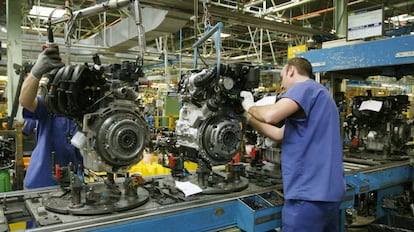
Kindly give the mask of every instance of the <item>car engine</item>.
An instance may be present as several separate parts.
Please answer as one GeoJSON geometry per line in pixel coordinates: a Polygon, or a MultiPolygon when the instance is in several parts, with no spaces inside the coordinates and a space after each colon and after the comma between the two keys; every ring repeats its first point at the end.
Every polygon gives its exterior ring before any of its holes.
{"type": "Polygon", "coordinates": [[[258,86],[259,78],[259,68],[243,63],[238,64],[220,65],[219,74],[217,74],[217,66],[198,70],[193,70],[185,74],[181,79],[179,86],[179,95],[181,99],[182,105],[180,112],[179,119],[176,124],[177,144],[184,156],[194,161],[200,159],[204,160],[213,165],[218,165],[228,163],[238,151],[242,142],[242,116],[243,110],[240,103],[240,91],[245,90],[250,90],[258,86]]]}
{"type": "Polygon", "coordinates": [[[411,136],[411,127],[409,121],[404,113],[409,105],[408,96],[406,95],[396,95],[394,96],[379,96],[375,97],[371,96],[357,96],[352,99],[352,114],[348,116],[345,122],[345,130],[348,137],[354,140],[359,140],[358,144],[355,142],[356,147],[362,145],[367,151],[376,152],[381,152],[385,155],[400,154],[405,153],[406,148],[406,144],[409,140],[411,136]]]}
{"type": "Polygon", "coordinates": [[[149,141],[149,129],[144,119],[138,110],[138,78],[142,76],[142,72],[136,63],[126,61],[121,64],[101,65],[98,57],[94,56],[95,65],[68,65],[51,74],[49,92],[45,98],[49,108],[55,113],[69,117],[75,120],[78,125],[79,133],[74,136],[72,143],[80,149],[84,159],[84,166],[95,171],[117,172],[125,170],[142,159],[142,154],[149,141]]]}

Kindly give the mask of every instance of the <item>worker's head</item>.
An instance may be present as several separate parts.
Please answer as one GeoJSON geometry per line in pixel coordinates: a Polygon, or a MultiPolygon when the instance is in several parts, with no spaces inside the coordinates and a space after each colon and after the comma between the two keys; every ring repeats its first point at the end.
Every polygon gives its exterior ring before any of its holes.
{"type": "Polygon", "coordinates": [[[294,57],[296,58],[289,59],[285,66],[282,69],[281,74],[280,72],[281,83],[281,87],[284,89],[289,89],[296,81],[301,80],[305,78],[310,78],[314,79],[313,74],[312,67],[310,63],[307,59],[298,57],[294,57]]]}

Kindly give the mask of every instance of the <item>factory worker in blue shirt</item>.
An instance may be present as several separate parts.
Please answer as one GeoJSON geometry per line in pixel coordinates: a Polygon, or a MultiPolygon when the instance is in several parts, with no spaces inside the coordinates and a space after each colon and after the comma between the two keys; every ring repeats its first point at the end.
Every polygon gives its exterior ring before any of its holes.
{"type": "Polygon", "coordinates": [[[303,231],[316,232],[333,232],[340,231],[340,219],[339,206],[345,194],[345,185],[343,159],[342,140],[340,134],[340,117],[335,103],[328,90],[313,79],[312,67],[309,61],[303,58],[291,58],[280,72],[282,88],[286,90],[281,99],[274,104],[262,106],[255,106],[252,94],[246,91],[241,91],[242,102],[247,122],[260,133],[276,141],[282,141],[281,163],[282,167],[283,189],[285,202],[282,211],[282,232],[299,232],[303,231]],[[273,125],[284,120],[284,126],[280,128],[273,125]]]}
{"type": "Polygon", "coordinates": [[[39,55],[30,73],[23,82],[19,99],[20,104],[23,108],[23,117],[37,120],[37,144],[31,155],[29,166],[24,179],[24,187],[28,189],[58,185],[53,173],[54,168],[57,163],[61,167],[65,167],[71,162],[74,168],[82,163],[82,158],[79,151],[75,147],[71,145],[70,141],[71,137],[75,134],[76,130],[75,124],[68,118],[61,116],[55,115],[48,111],[44,101],[41,96],[37,96],[40,79],[43,75],[54,69],[64,66],[56,48],[46,48],[39,55]]]}

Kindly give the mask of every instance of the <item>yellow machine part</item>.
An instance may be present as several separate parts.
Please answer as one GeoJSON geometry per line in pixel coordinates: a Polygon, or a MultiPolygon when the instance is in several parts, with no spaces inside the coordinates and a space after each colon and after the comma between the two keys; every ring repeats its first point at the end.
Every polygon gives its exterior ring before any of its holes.
{"type": "MultiPolygon", "coordinates": [[[[139,162],[131,167],[128,171],[130,175],[134,174],[138,174],[142,176],[151,176],[164,175],[168,175],[171,173],[169,168],[164,167],[160,164],[158,162],[158,156],[156,155],[151,155],[147,153],[144,155],[144,159],[139,162]]],[[[106,172],[100,172],[88,171],[93,175],[88,179],[91,183],[97,180],[95,178],[100,176],[102,177],[106,175],[106,172]]],[[[187,161],[186,162],[185,160],[184,165],[188,171],[195,171],[198,167],[196,163],[187,161]]]]}
{"type": "MultiPolygon", "coordinates": [[[[170,169],[162,166],[162,165],[158,163],[158,157],[155,155],[148,155],[149,159],[144,159],[139,162],[133,166],[128,170],[128,173],[133,174],[139,174],[142,176],[154,176],[159,175],[170,174],[170,169]]],[[[185,160],[184,165],[188,171],[195,171],[197,168],[197,164],[193,162],[186,161],[185,160]]],[[[96,181],[93,176],[105,176],[107,172],[95,172],[91,170],[88,171],[92,174],[94,174],[88,179],[90,183],[96,181]]],[[[26,169],[27,168],[30,161],[30,157],[25,157],[24,161],[25,165],[26,169]]]]}
{"type": "Polygon", "coordinates": [[[9,230],[12,232],[21,231],[25,231],[27,229],[26,226],[26,222],[22,221],[24,222],[17,222],[9,224],[9,230]]]}
{"type": "MultiPolygon", "coordinates": [[[[163,167],[162,165],[158,163],[158,158],[155,154],[149,159],[144,159],[142,160],[137,164],[131,167],[128,172],[131,174],[140,174],[143,176],[153,176],[166,174],[170,174],[170,169],[168,168],[163,167]]],[[[192,162],[185,161],[184,164],[188,171],[195,171],[197,168],[197,164],[192,162]]]]}

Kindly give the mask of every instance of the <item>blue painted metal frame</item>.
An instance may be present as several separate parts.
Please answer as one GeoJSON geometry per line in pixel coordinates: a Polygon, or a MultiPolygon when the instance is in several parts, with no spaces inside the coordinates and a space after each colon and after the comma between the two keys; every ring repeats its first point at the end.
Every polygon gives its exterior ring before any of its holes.
{"type": "Polygon", "coordinates": [[[190,210],[182,211],[173,214],[165,215],[160,215],[123,223],[113,224],[108,227],[98,228],[92,231],[100,232],[123,231],[151,231],[155,232],[176,231],[208,231],[216,229],[223,228],[236,224],[237,204],[238,204],[236,200],[206,207],[194,208],[190,210]]]}
{"type": "Polygon", "coordinates": [[[358,173],[346,176],[346,182],[351,185],[355,187],[354,190],[354,194],[366,193],[371,191],[376,190],[403,183],[413,181],[413,167],[409,164],[400,166],[387,168],[377,171],[370,173],[358,173]]]}
{"type": "MultiPolygon", "coordinates": [[[[211,205],[200,206],[188,209],[169,212],[169,213],[145,215],[134,219],[126,219],[123,221],[112,222],[101,226],[92,230],[99,232],[124,231],[145,231],[150,230],[155,232],[160,231],[209,231],[221,229],[228,227],[235,226],[245,231],[253,232],[258,231],[267,231],[272,229],[281,227],[281,214],[283,205],[272,205],[262,198],[260,194],[251,194],[253,195],[216,203],[211,203],[211,205]],[[250,208],[249,201],[255,201],[264,206],[263,208],[257,209],[250,208]]],[[[409,162],[405,162],[371,171],[349,174],[345,176],[346,181],[348,186],[345,198],[340,207],[341,231],[345,231],[346,209],[352,207],[355,202],[355,195],[373,191],[377,191],[378,195],[377,217],[383,216],[384,212],[381,206],[382,197],[392,194],[399,194],[402,190],[401,185],[414,180],[413,168],[409,162]]]]}
{"type": "MultiPolygon", "coordinates": [[[[282,207],[281,205],[275,206],[268,204],[264,209],[256,210],[251,209],[248,205],[243,202],[243,199],[234,199],[229,201],[202,207],[196,207],[191,209],[178,211],[174,213],[154,215],[137,219],[129,219],[124,221],[114,222],[109,225],[104,225],[91,231],[101,232],[124,231],[152,231],[156,232],[175,231],[192,231],[196,232],[217,230],[232,226],[236,226],[242,230],[251,232],[258,231],[267,231],[281,226],[280,218],[282,207]]],[[[255,201],[260,201],[261,205],[264,200],[258,195],[252,195],[255,201]]]]}
{"type": "MultiPolygon", "coordinates": [[[[281,226],[281,213],[283,205],[273,205],[267,201],[259,195],[255,195],[243,198],[238,200],[237,217],[237,227],[245,231],[253,232],[258,231],[269,231],[273,229],[281,226]],[[252,202],[256,202],[262,206],[260,209],[254,209],[249,206],[248,202],[252,202]]],[[[271,194],[274,193],[276,192],[271,192],[271,194]]]]}
{"type": "Polygon", "coordinates": [[[382,202],[385,197],[389,196],[393,196],[400,195],[404,194],[405,189],[404,188],[402,185],[395,185],[397,186],[392,186],[387,188],[381,189],[378,191],[377,192],[376,212],[376,218],[379,218],[387,214],[396,214],[396,212],[391,212],[386,210],[382,207],[383,203],[382,202]]]}
{"type": "Polygon", "coordinates": [[[345,70],[363,68],[397,65],[414,63],[414,35],[404,36],[367,42],[324,49],[312,50],[302,53],[296,54],[296,57],[303,57],[307,59],[311,62],[315,73],[321,72],[345,70]]]}
{"type": "Polygon", "coordinates": [[[192,45],[192,46],[194,50],[194,55],[193,60],[194,58],[193,68],[195,69],[197,68],[198,50],[198,46],[209,38],[214,35],[214,41],[216,49],[217,71],[217,76],[219,76],[220,70],[221,49],[221,32],[223,27],[223,23],[219,22],[212,28],[207,28],[204,35],[192,45]]]}
{"type": "MultiPolygon", "coordinates": [[[[413,168],[409,163],[401,165],[397,165],[394,167],[385,168],[370,172],[349,174],[345,176],[346,182],[348,186],[345,198],[340,207],[341,211],[341,224],[345,226],[346,218],[345,212],[347,208],[352,208],[355,204],[355,195],[375,191],[377,192],[377,196],[376,217],[378,218],[384,215],[384,211],[382,207],[382,201],[383,197],[392,194],[402,194],[402,189],[401,185],[410,182],[414,181],[413,168]]],[[[344,226],[341,227],[341,232],[345,231],[344,226]]]]}
{"type": "Polygon", "coordinates": [[[379,218],[385,214],[384,209],[380,206],[382,206],[382,200],[385,196],[389,195],[402,194],[403,192],[402,184],[407,183],[414,181],[413,168],[410,164],[400,166],[392,167],[384,169],[369,173],[358,173],[345,176],[347,184],[353,186],[353,195],[375,191],[377,192],[376,217],[379,218]]]}

